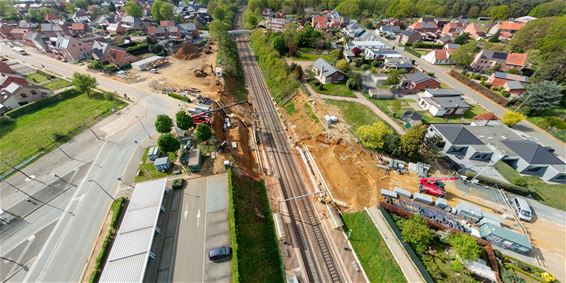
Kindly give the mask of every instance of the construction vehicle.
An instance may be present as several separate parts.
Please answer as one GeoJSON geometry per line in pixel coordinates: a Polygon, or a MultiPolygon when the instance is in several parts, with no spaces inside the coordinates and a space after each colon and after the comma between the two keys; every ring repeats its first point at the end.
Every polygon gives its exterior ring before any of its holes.
{"type": "Polygon", "coordinates": [[[210,124],[211,120],[210,115],[208,114],[218,111],[226,109],[239,104],[248,103],[248,101],[247,100],[243,100],[239,102],[238,102],[222,107],[207,111],[206,111],[193,115],[192,116],[194,123],[194,125],[203,124],[201,123],[210,124]]]}
{"type": "Polygon", "coordinates": [[[197,69],[193,71],[196,77],[206,77],[208,74],[206,70],[208,69],[206,68],[210,68],[211,75],[212,74],[214,73],[213,66],[209,64],[205,64],[199,69],[197,69]]]}
{"type": "Polygon", "coordinates": [[[445,184],[440,181],[458,180],[458,177],[433,177],[429,178],[419,178],[419,192],[427,194],[438,197],[445,198],[446,196],[445,184]]]}

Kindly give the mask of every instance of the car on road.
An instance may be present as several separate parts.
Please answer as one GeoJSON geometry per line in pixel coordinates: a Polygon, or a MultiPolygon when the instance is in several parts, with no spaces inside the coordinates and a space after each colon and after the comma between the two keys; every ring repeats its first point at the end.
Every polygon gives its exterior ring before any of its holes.
{"type": "Polygon", "coordinates": [[[529,205],[525,199],[520,197],[517,197],[513,198],[512,204],[514,208],[517,212],[519,219],[523,220],[528,222],[532,220],[532,213],[531,209],[529,205]]]}
{"type": "Polygon", "coordinates": [[[214,248],[209,251],[208,256],[209,260],[215,262],[220,262],[228,260],[231,258],[232,252],[231,248],[228,246],[223,246],[215,248],[214,248]]]}

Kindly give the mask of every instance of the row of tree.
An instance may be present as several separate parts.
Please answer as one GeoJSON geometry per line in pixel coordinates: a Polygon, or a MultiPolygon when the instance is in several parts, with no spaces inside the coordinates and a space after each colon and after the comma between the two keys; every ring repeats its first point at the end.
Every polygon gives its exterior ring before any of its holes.
{"type": "MultiPolygon", "coordinates": [[[[161,152],[176,152],[180,147],[180,141],[171,134],[171,132],[173,125],[173,120],[167,115],[162,114],[157,116],[155,127],[157,131],[161,134],[157,142],[159,148],[161,152]]],[[[184,111],[180,111],[176,113],[176,124],[179,129],[184,130],[188,130],[194,127],[194,122],[191,116],[190,116],[184,111]]],[[[207,124],[200,124],[196,126],[193,134],[199,141],[208,141],[212,136],[212,130],[207,124]]]]}

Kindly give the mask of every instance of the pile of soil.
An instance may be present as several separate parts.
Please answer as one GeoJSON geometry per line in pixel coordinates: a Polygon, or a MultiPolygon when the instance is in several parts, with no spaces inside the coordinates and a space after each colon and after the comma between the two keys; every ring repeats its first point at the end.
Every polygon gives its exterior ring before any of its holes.
{"type": "Polygon", "coordinates": [[[201,48],[197,47],[192,44],[188,42],[186,42],[182,44],[182,45],[177,51],[174,56],[175,58],[183,60],[187,60],[197,58],[200,56],[202,51],[201,48]]]}

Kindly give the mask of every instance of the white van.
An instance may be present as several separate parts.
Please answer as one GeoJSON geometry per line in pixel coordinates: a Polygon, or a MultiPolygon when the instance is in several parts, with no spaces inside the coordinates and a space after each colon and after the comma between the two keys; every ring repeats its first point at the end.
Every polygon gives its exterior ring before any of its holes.
{"type": "Polygon", "coordinates": [[[532,217],[532,212],[527,202],[524,198],[516,197],[515,197],[512,202],[513,206],[517,212],[520,219],[524,221],[531,221],[532,217]]]}
{"type": "Polygon", "coordinates": [[[13,51],[22,55],[27,55],[27,53],[23,48],[17,47],[13,47],[12,49],[13,51]]]}

